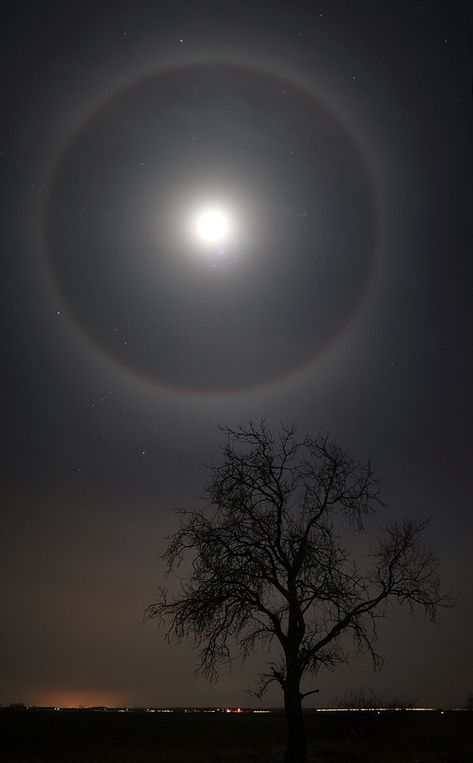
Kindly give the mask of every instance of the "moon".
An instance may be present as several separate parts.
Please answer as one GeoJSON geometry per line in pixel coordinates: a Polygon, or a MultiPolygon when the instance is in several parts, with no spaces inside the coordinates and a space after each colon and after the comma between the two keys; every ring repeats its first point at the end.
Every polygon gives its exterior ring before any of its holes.
{"type": "Polygon", "coordinates": [[[217,207],[209,207],[198,212],[195,218],[194,230],[199,242],[209,245],[216,245],[224,243],[227,240],[232,228],[230,216],[225,210],[217,207]]]}

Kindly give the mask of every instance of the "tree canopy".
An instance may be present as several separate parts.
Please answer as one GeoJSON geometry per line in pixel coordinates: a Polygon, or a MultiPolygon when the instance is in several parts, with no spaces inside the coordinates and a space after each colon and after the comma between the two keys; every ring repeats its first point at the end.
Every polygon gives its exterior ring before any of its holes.
{"type": "Polygon", "coordinates": [[[275,436],[264,421],[235,428],[223,428],[222,462],[212,467],[205,490],[206,508],[182,511],[180,526],[170,539],[165,555],[170,573],[176,570],[186,557],[190,564],[177,595],[171,596],[160,587],[158,600],[147,608],[146,616],[166,624],[168,638],[191,638],[198,651],[199,669],[210,680],[216,679],[219,664],[245,658],[259,647],[269,647],[269,664],[255,690],[261,696],[273,680],[283,689],[288,729],[287,761],[304,761],[305,750],[301,700],[314,691],[309,681],[323,668],[333,668],[348,661],[354,649],[368,652],[377,668],[382,662],[376,649],[377,623],[390,601],[407,605],[411,611],[421,610],[434,623],[441,608],[453,602],[441,592],[437,559],[421,542],[427,520],[408,519],[388,525],[367,558],[347,549],[345,543],[364,531],[367,518],[380,506],[379,480],[370,463],[359,463],[325,433],[299,438],[295,426],[285,427],[275,436]]]}

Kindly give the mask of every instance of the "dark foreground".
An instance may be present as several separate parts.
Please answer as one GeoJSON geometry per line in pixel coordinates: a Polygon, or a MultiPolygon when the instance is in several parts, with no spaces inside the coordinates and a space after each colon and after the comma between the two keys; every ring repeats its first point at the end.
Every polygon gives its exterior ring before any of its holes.
{"type": "MultiPolygon", "coordinates": [[[[196,763],[242,762],[257,763],[282,761],[284,746],[284,715],[276,713],[267,715],[104,713],[84,711],[16,711],[4,709],[0,711],[0,762],[5,763],[196,763]]],[[[308,713],[306,719],[308,742],[308,763],[473,763],[473,712],[447,712],[437,713],[394,712],[381,714],[360,712],[338,713],[308,713]]]]}

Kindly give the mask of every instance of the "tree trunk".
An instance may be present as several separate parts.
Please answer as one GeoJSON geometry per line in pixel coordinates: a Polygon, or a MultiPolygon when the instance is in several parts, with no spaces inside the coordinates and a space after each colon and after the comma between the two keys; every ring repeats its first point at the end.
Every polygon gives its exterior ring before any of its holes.
{"type": "Polygon", "coordinates": [[[284,690],[284,698],[287,734],[286,750],[284,763],[305,763],[306,753],[306,742],[305,727],[302,709],[302,699],[299,688],[299,681],[286,682],[284,690]]]}

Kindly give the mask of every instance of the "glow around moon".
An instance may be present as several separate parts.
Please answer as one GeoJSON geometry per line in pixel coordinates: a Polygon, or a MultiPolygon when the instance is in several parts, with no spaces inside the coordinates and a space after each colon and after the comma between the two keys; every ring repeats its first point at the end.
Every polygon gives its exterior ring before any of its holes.
{"type": "Polygon", "coordinates": [[[226,64],[180,67],[153,74],[125,88],[88,116],[55,164],[44,214],[45,253],[52,278],[75,324],[91,343],[120,367],[161,387],[208,394],[220,394],[255,388],[283,379],[317,359],[344,330],[365,295],[375,258],[375,207],[371,177],[354,137],[338,117],[308,90],[268,73],[226,64]],[[107,139],[120,124],[120,142],[107,139]],[[102,153],[97,167],[97,145],[102,153]]]}

